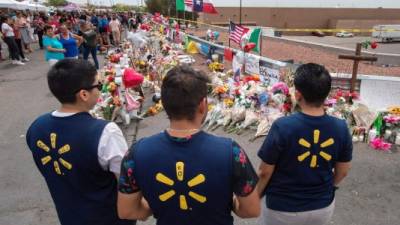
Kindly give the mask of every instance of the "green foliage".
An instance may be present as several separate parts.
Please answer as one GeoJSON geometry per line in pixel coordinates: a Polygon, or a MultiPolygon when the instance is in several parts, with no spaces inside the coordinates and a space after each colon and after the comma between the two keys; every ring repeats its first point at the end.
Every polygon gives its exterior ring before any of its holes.
{"type": "Polygon", "coordinates": [[[55,7],[59,6],[63,6],[67,5],[67,1],[65,0],[47,0],[47,5],[50,6],[55,6],[55,7]]]}
{"type": "Polygon", "coordinates": [[[113,11],[118,12],[134,11],[137,12],[145,12],[147,8],[139,6],[134,6],[123,4],[118,3],[118,4],[113,5],[112,7],[113,11]]]}
{"type": "MultiPolygon", "coordinates": [[[[191,12],[184,12],[186,13],[176,11],[176,0],[146,0],[145,2],[147,6],[148,12],[152,13],[153,14],[157,12],[162,14],[162,15],[180,18],[184,18],[184,17],[190,21],[193,17],[193,13],[191,12]]],[[[198,14],[194,12],[194,16],[195,20],[198,18],[198,14]]]]}
{"type": "Polygon", "coordinates": [[[175,0],[146,0],[145,2],[147,6],[148,11],[151,13],[159,12],[160,13],[164,15],[168,15],[169,10],[172,12],[176,11],[175,10],[175,0]]]}

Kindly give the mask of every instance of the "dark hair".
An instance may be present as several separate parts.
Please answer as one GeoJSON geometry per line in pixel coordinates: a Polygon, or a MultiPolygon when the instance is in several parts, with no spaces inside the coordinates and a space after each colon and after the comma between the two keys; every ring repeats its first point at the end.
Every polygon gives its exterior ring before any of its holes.
{"type": "Polygon", "coordinates": [[[161,89],[161,97],[162,103],[169,118],[175,120],[181,120],[183,119],[194,120],[196,111],[200,102],[207,96],[207,84],[209,80],[207,76],[203,72],[197,71],[188,66],[184,65],[185,66],[177,66],[169,71],[163,81],[161,89]]]}
{"type": "Polygon", "coordinates": [[[48,84],[49,88],[52,93],[58,100],[61,104],[68,103],[76,103],[76,92],[85,87],[89,87],[94,83],[97,71],[94,65],[84,60],[76,59],[63,59],[56,63],[50,70],[47,75],[48,84]]]}
{"type": "Polygon", "coordinates": [[[0,24],[5,23],[8,19],[9,17],[5,15],[2,15],[0,18],[0,24]]]}
{"type": "Polygon", "coordinates": [[[300,66],[295,72],[294,83],[295,87],[303,96],[306,102],[311,105],[318,107],[323,104],[331,89],[331,77],[329,73],[324,66],[312,63],[308,63],[300,66]]]}
{"type": "Polygon", "coordinates": [[[54,28],[50,25],[46,24],[43,29],[44,33],[45,33],[49,30],[54,28]]]}

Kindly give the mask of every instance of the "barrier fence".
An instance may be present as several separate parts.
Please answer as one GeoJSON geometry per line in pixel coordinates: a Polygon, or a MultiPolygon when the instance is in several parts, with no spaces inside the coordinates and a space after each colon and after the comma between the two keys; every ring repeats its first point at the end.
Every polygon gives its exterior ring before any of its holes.
{"type": "MultiPolygon", "coordinates": [[[[330,33],[341,32],[362,33],[383,32],[396,32],[400,31],[400,27],[399,29],[370,29],[348,28],[337,28],[333,29],[317,28],[271,28],[275,31],[280,32],[323,32],[330,33]]],[[[222,26],[204,23],[204,22],[190,20],[172,17],[170,18],[176,20],[183,22],[186,22],[191,24],[195,24],[198,26],[202,26],[211,27],[217,29],[228,30],[228,26],[222,26]]],[[[255,26],[258,27],[264,28],[261,26],[255,26]]]]}

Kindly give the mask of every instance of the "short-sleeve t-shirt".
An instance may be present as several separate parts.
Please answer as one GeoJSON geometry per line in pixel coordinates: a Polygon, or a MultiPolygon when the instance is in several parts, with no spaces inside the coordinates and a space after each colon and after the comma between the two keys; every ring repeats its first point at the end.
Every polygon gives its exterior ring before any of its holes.
{"type": "Polygon", "coordinates": [[[301,113],[297,113],[290,116],[281,118],[274,122],[270,130],[268,135],[258,153],[258,155],[266,164],[275,165],[275,170],[265,190],[267,207],[274,210],[289,212],[299,212],[320,209],[328,206],[334,200],[333,170],[336,162],[349,162],[352,158],[352,140],[346,122],[342,120],[327,115],[319,116],[311,116],[301,113]]]}
{"type": "Polygon", "coordinates": [[[119,26],[122,24],[118,21],[120,20],[115,19],[117,20],[112,20],[109,24],[109,26],[112,32],[113,31],[119,31],[119,26]]]}
{"type": "Polygon", "coordinates": [[[49,46],[56,49],[63,49],[63,46],[61,42],[55,37],[52,38],[47,36],[44,36],[43,40],[43,44],[46,50],[45,51],[45,55],[46,61],[53,59],[59,60],[64,59],[64,53],[62,52],[56,52],[48,51],[47,48],[49,46]]]}
{"type": "MultiPolygon", "coordinates": [[[[244,197],[250,194],[254,190],[256,185],[258,181],[258,177],[253,167],[244,150],[235,142],[233,142],[232,147],[232,151],[233,155],[232,159],[233,183],[233,191],[237,196],[244,197]]],[[[121,166],[121,171],[119,181],[119,191],[126,194],[131,194],[140,191],[140,187],[138,186],[135,178],[134,167],[135,163],[134,154],[134,150],[132,147],[127,153],[123,159],[121,166]]],[[[173,138],[178,142],[184,142],[188,140],[185,138],[173,138]]]]}

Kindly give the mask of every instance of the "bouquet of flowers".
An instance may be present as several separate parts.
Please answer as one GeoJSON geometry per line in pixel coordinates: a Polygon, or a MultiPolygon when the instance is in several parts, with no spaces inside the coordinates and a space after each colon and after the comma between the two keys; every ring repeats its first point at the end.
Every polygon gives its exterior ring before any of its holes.
{"type": "Polygon", "coordinates": [[[245,114],[245,118],[244,122],[240,125],[236,133],[239,135],[246,129],[255,124],[259,121],[259,114],[254,111],[254,109],[247,109],[245,114]]]}

